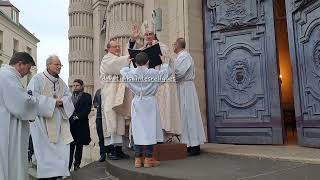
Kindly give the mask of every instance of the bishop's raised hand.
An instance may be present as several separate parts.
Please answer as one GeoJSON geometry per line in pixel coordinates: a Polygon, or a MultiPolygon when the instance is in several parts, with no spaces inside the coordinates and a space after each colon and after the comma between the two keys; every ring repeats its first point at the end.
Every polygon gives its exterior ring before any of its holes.
{"type": "Polygon", "coordinates": [[[135,41],[136,40],[137,40],[140,35],[141,31],[140,33],[140,27],[136,24],[132,26],[132,31],[131,40],[135,41]]]}

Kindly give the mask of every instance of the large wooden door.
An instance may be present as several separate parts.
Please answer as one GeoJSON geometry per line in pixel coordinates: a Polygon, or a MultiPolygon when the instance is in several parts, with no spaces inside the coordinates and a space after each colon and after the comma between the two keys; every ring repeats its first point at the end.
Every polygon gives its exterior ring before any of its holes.
{"type": "Polygon", "coordinates": [[[289,41],[291,60],[294,79],[294,95],[295,107],[297,126],[298,142],[300,145],[312,147],[320,147],[320,0],[286,0],[287,17],[289,37],[289,41]]]}
{"type": "Polygon", "coordinates": [[[283,144],[279,84],[279,73],[277,59],[273,5],[273,0],[204,0],[203,7],[204,13],[206,64],[206,70],[207,84],[209,141],[219,143],[250,144],[283,144]]]}

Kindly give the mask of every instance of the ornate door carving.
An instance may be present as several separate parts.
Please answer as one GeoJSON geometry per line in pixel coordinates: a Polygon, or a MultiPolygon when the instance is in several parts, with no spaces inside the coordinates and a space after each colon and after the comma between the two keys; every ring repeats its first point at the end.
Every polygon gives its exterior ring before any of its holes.
{"type": "Polygon", "coordinates": [[[298,140],[299,144],[312,147],[320,147],[320,0],[287,0],[286,4],[287,10],[287,15],[289,31],[289,40],[291,59],[293,68],[294,82],[295,109],[297,122],[298,140]]]}
{"type": "Polygon", "coordinates": [[[212,142],[225,143],[252,144],[282,144],[282,133],[278,74],[278,69],[273,12],[273,0],[206,0],[204,4],[206,61],[208,106],[209,116],[209,138],[212,142]]]}

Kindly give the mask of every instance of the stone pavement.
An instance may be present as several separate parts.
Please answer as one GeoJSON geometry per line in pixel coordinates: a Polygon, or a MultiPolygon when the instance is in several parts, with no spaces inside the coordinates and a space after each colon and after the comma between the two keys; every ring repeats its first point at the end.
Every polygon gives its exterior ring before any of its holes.
{"type": "Polygon", "coordinates": [[[201,146],[201,150],[208,153],[220,153],[233,155],[237,155],[254,157],[267,158],[283,160],[303,162],[316,164],[320,164],[320,149],[314,148],[309,148],[296,145],[242,145],[220,144],[213,144],[209,143],[201,146]]]}
{"type": "Polygon", "coordinates": [[[228,155],[218,154],[211,154],[203,153],[201,156],[188,158],[184,160],[170,161],[165,161],[161,162],[161,166],[154,168],[143,168],[137,169],[133,167],[133,159],[130,160],[110,161],[106,163],[94,163],[74,173],[68,180],[96,180],[100,179],[113,180],[109,173],[119,178],[119,180],[184,180],[188,179],[193,180],[319,180],[320,176],[320,165],[297,162],[284,161],[268,159],[261,159],[257,158],[228,155]]]}
{"type": "Polygon", "coordinates": [[[67,180],[98,180],[100,179],[111,180],[183,180],[187,179],[194,180],[320,180],[320,162],[319,157],[320,153],[319,149],[306,148],[295,146],[259,146],[207,144],[201,147],[203,151],[202,156],[188,158],[183,160],[171,161],[162,161],[160,166],[155,168],[144,168],[136,169],[133,165],[133,157],[129,160],[109,161],[102,163],[95,162],[82,168],[76,172],[72,172],[72,176],[67,180]]]}

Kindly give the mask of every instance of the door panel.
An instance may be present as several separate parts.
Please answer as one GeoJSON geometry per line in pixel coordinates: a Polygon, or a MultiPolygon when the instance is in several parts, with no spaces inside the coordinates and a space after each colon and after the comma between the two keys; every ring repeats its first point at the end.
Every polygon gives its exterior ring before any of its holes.
{"type": "Polygon", "coordinates": [[[223,143],[246,144],[283,144],[280,104],[278,70],[273,12],[273,0],[204,0],[205,41],[206,55],[206,69],[207,83],[209,138],[211,142],[223,143]]]}
{"type": "Polygon", "coordinates": [[[312,147],[320,147],[320,0],[287,0],[286,3],[289,34],[289,38],[291,61],[293,66],[294,84],[294,94],[296,118],[297,122],[298,142],[300,145],[312,147]]]}

